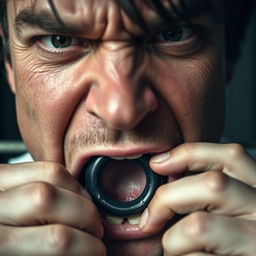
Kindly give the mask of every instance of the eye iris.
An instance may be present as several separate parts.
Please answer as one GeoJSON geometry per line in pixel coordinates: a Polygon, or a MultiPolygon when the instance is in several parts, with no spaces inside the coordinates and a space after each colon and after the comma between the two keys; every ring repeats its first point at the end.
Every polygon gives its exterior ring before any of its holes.
{"type": "Polygon", "coordinates": [[[68,47],[70,46],[72,42],[72,38],[71,37],[59,36],[53,36],[51,40],[52,44],[55,48],[63,48],[68,47]]]}
{"type": "Polygon", "coordinates": [[[176,42],[182,40],[183,35],[183,31],[182,28],[173,28],[175,29],[166,30],[163,32],[163,36],[164,40],[169,41],[176,42]]]}

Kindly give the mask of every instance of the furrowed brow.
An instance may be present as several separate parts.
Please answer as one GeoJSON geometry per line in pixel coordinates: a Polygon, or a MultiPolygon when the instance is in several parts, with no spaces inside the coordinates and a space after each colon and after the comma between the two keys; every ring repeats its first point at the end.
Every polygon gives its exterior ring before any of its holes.
{"type": "MultiPolygon", "coordinates": [[[[15,30],[17,35],[21,35],[22,31],[28,27],[37,27],[49,32],[59,34],[66,34],[64,33],[80,35],[78,34],[84,34],[87,26],[83,26],[83,31],[81,31],[81,26],[63,21],[59,15],[53,4],[51,4],[52,11],[40,10],[36,10],[32,7],[25,8],[18,13],[15,18],[15,30]]],[[[215,9],[212,5],[209,0],[180,0],[179,5],[177,6],[173,4],[172,0],[167,0],[169,3],[170,9],[166,9],[159,0],[146,0],[150,6],[154,8],[157,13],[158,13],[164,24],[170,25],[175,24],[176,21],[183,20],[189,22],[194,18],[202,14],[207,13],[217,17],[217,14],[215,9]]],[[[148,28],[152,28],[152,27],[149,21],[143,19],[137,7],[126,0],[115,0],[126,12],[133,20],[136,23],[147,33],[148,28]]],[[[88,24],[88,30],[91,25],[88,24]]]]}
{"type": "Polygon", "coordinates": [[[54,33],[78,33],[77,29],[73,26],[69,26],[69,27],[58,19],[59,18],[54,15],[54,13],[42,10],[43,11],[35,11],[34,8],[25,8],[18,13],[15,18],[15,30],[18,35],[20,35],[25,28],[30,27],[37,27],[49,32],[54,33]]]}

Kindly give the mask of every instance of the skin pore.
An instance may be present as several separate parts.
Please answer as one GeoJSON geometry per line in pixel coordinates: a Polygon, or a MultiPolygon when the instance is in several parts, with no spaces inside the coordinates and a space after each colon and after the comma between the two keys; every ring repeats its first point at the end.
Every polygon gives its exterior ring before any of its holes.
{"type": "MultiPolygon", "coordinates": [[[[171,25],[164,23],[155,10],[142,1],[135,1],[150,32],[145,33],[114,0],[54,1],[60,17],[66,23],[64,28],[56,19],[49,4],[45,0],[29,1],[10,0],[8,4],[8,14],[12,68],[9,72],[12,89],[16,96],[17,115],[20,129],[24,140],[34,159],[38,161],[51,161],[62,163],[73,176],[78,177],[83,165],[89,157],[96,155],[116,154],[157,153],[167,151],[184,142],[207,141],[217,142],[223,129],[226,74],[224,26],[221,17],[222,0],[209,1],[216,12],[195,12],[189,23],[176,17],[171,25]]],[[[162,235],[161,231],[158,235],[135,241],[125,241],[105,240],[110,255],[149,255],[156,256],[161,254],[160,242],[162,235]]],[[[192,4],[196,1],[187,1],[188,10],[192,4]]],[[[179,1],[173,1],[174,5],[179,7],[179,1]]],[[[168,1],[161,1],[168,7],[168,1]]]]}

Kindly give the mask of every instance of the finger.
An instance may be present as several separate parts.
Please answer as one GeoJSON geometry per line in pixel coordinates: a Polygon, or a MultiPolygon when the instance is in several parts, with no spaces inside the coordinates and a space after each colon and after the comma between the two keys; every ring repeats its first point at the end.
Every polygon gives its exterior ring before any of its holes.
{"type": "Polygon", "coordinates": [[[72,191],[78,193],[86,194],[83,188],[73,176],[65,169],[63,165],[53,162],[33,162],[35,163],[12,164],[13,165],[6,164],[0,165],[0,188],[2,191],[6,190],[29,183],[37,181],[47,182],[52,184],[72,191]]]}
{"type": "Polygon", "coordinates": [[[184,255],[199,252],[211,253],[214,255],[254,255],[256,250],[255,238],[256,236],[256,225],[254,221],[245,220],[241,219],[216,215],[204,212],[195,212],[184,218],[173,226],[164,234],[162,242],[164,250],[167,255],[184,255]]]}
{"type": "Polygon", "coordinates": [[[150,164],[153,170],[164,175],[177,174],[186,171],[197,171],[220,170],[229,175],[255,187],[256,185],[256,161],[251,157],[247,153],[241,145],[235,144],[225,144],[203,143],[185,143],[166,153],[152,158],[150,164]]]}
{"type": "Polygon", "coordinates": [[[47,226],[27,227],[23,228],[0,226],[0,238],[1,242],[0,251],[0,255],[23,256],[21,255],[31,256],[38,255],[36,256],[59,255],[65,256],[82,255],[89,256],[93,255],[98,256],[106,256],[106,251],[102,242],[89,234],[73,228],[61,225],[45,225],[47,226]]]}
{"type": "Polygon", "coordinates": [[[100,218],[98,211],[90,199],[81,196],[68,190],[61,188],[52,186],[51,184],[40,182],[27,184],[26,185],[0,193],[0,205],[4,205],[4,207],[0,207],[0,223],[7,225],[13,225],[18,226],[37,225],[51,223],[55,223],[67,225],[78,229],[87,231],[91,234],[101,238],[102,234],[102,230],[100,218]]]}
{"type": "Polygon", "coordinates": [[[148,215],[146,223],[144,222],[143,232],[154,233],[160,230],[176,213],[181,214],[185,214],[196,211],[202,210],[224,215],[234,216],[238,216],[242,218],[247,218],[256,219],[255,215],[256,211],[256,190],[252,187],[228,176],[223,173],[215,171],[211,171],[202,174],[185,177],[173,182],[160,187],[151,201],[148,207],[148,215]]]}

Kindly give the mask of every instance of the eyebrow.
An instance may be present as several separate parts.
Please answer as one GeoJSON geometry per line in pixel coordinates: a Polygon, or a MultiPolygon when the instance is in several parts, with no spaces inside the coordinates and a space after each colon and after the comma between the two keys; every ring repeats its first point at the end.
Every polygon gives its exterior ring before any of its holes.
{"type": "MultiPolygon", "coordinates": [[[[66,24],[64,27],[62,22],[51,12],[43,10],[39,11],[34,11],[36,10],[32,7],[28,7],[22,10],[16,15],[14,25],[15,23],[15,30],[18,35],[20,35],[23,30],[27,27],[29,26],[34,27],[38,27],[44,30],[54,33],[65,32],[64,30],[66,30],[66,24]]],[[[74,31],[72,32],[76,32],[78,31],[74,31]]]]}
{"type": "MultiPolygon", "coordinates": [[[[15,18],[15,30],[17,35],[21,35],[22,31],[27,27],[37,27],[49,32],[58,34],[59,33],[80,34],[84,34],[86,31],[86,26],[80,27],[67,21],[64,22],[58,14],[56,9],[54,9],[50,12],[45,10],[36,10],[33,6],[25,8],[18,13],[15,18]]],[[[199,16],[204,13],[208,13],[217,16],[216,11],[212,5],[208,1],[204,0],[180,0],[180,6],[175,6],[170,0],[169,2],[173,11],[166,10],[158,0],[153,0],[149,2],[152,4],[160,16],[163,20],[160,24],[171,25],[178,20],[188,21],[194,18],[199,16]],[[159,2],[156,5],[155,2],[159,2]]],[[[145,27],[148,22],[141,20],[143,19],[140,15],[137,8],[133,10],[134,6],[130,7],[126,0],[115,0],[127,13],[135,22],[139,20],[140,21],[138,25],[145,31],[145,27]],[[142,27],[141,22],[143,22],[142,27]]],[[[155,23],[159,26],[159,22],[155,23]]]]}

